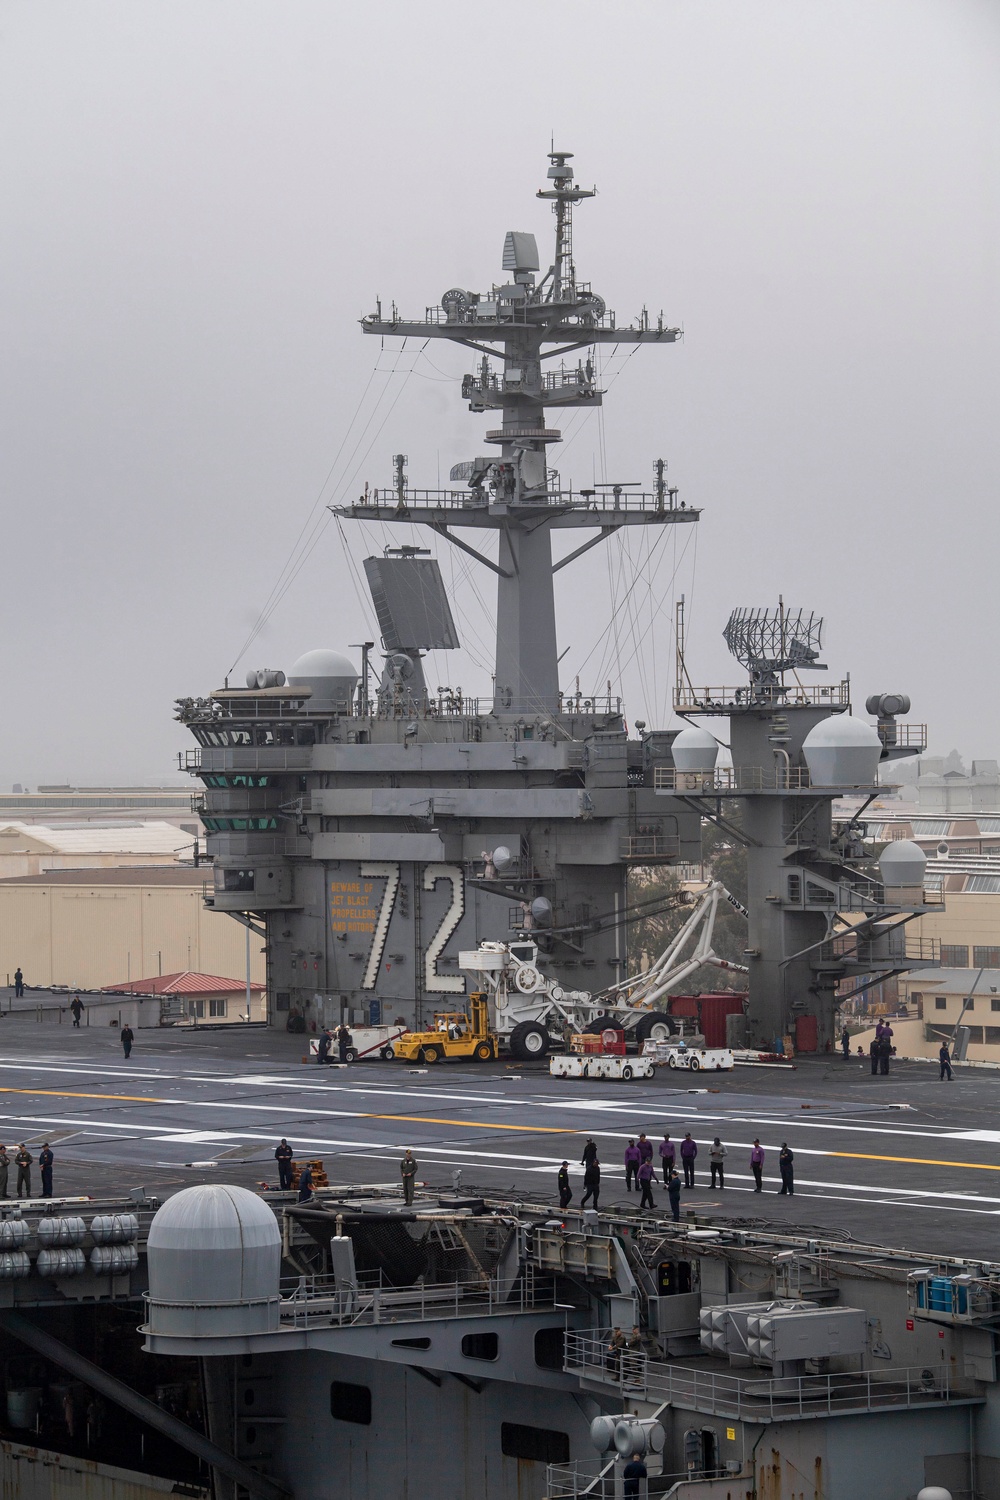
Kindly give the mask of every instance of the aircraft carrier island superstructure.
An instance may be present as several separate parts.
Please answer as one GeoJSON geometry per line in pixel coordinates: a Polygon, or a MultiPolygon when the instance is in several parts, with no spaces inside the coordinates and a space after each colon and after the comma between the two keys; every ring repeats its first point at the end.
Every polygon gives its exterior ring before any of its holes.
{"type": "MultiPolygon", "coordinates": [[[[336,510],[340,519],[421,526],[496,575],[495,675],[488,701],[425,681],[424,653],[460,645],[438,561],[411,543],[365,559],[365,569],[381,634],[382,674],[372,690],[366,642],[360,669],[337,650],[308,650],[288,672],[250,672],[245,686],[178,701],[178,715],[200,743],[181,762],[205,783],[201,808],[214,867],[213,903],[265,936],[272,1020],[296,1015],[312,1027],[359,1019],[421,1026],[435,1009],[455,1009],[468,989],[458,954],[529,930],[540,951],[536,982],[599,996],[625,979],[630,868],[699,860],[703,819],[718,820],[750,850],[748,1041],[765,1047],[792,1031],[803,1049],[829,1046],[841,981],[863,988],[923,957],[908,949],[900,928],[923,907],[922,867],[884,876],[858,822],[835,826],[830,809],[845,789],[876,795],[878,761],[922,748],[924,732],[896,724],[903,699],[880,698],[878,729],[850,717],[849,688],[805,689],[796,674],[817,664],[813,643],[787,615],[734,614],[730,641],[750,675],[743,689],[695,690],[681,658],[675,707],[687,719],[723,714],[731,720],[734,767],[716,772],[716,741],[703,727],[629,732],[613,686],[587,694],[560,690],[553,575],[626,527],[688,527],[699,518],[668,485],[660,459],[648,494],[622,484],[567,487],[549,459],[561,439],[546,413],[601,405],[602,393],[590,352],[597,345],[672,344],[679,331],[646,313],[624,328],[575,269],[572,232],[573,205],[594,194],[576,185],[568,153],[551,152],[546,190],[555,215],[555,257],[543,276],[534,235],[511,231],[503,247],[504,282],[481,294],[453,287],[419,319],[377,309],[361,326],[378,338],[443,338],[475,350],[479,362],[461,386],[472,413],[497,411],[499,424],[482,435],[484,453],[454,466],[448,489],[411,488],[404,454],[397,455],[391,482],[336,510]],[[580,542],[554,561],[553,533],[569,531],[580,542]],[[732,797],[743,804],[739,828],[723,807],[732,797]],[[488,533],[498,537],[496,559],[481,549],[488,533]]],[[[513,1056],[543,1055],[551,1040],[543,1026],[526,1022],[508,1037],[513,1056]]],[[[652,1012],[635,1029],[640,1040],[667,1019],[652,1012]]]]}
{"type": "Polygon", "coordinates": [[[496,659],[492,698],[486,702],[425,683],[422,653],[459,645],[437,561],[405,546],[365,561],[382,637],[384,668],[373,696],[363,673],[336,652],[308,652],[288,674],[251,674],[251,686],[180,702],[179,713],[203,747],[186,761],[205,783],[204,818],[215,866],[217,909],[248,915],[267,936],[271,1004],[328,1024],[358,1010],[414,1023],[466,991],[457,951],[535,924],[549,972],[571,986],[598,991],[624,975],[626,876],[631,865],[698,859],[701,814],[656,792],[653,771],[669,756],[670,732],[629,739],[618,697],[559,691],[553,573],[624,527],[660,528],[694,524],[699,513],[679,503],[659,464],[649,494],[618,486],[566,489],[546,459],[561,434],[546,424],[546,410],[598,406],[603,398],[589,358],[566,367],[566,354],[599,344],[672,344],[679,332],[643,315],[636,326],[620,327],[590,286],[577,280],[571,234],[572,205],[592,193],[576,187],[567,154],[553,154],[544,199],[552,199],[556,224],[555,262],[542,279],[534,236],[511,232],[502,251],[507,280],[482,296],[456,288],[414,322],[377,312],[362,322],[366,335],[449,339],[478,351],[482,360],[462,384],[472,412],[497,409],[501,424],[484,435],[488,454],[455,467],[449,490],[411,489],[400,454],[393,483],[342,509],[344,517],[419,524],[480,560],[497,578],[496,659]],[[494,563],[459,534],[496,532],[500,551],[494,563]],[[558,530],[582,537],[577,547],[553,563],[552,536],[558,530]]]}

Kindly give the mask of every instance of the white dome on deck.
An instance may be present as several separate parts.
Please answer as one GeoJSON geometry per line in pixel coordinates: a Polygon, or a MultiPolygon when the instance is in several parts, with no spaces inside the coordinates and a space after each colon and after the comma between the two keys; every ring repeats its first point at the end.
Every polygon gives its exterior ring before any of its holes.
{"type": "Polygon", "coordinates": [[[147,1245],[149,1284],[149,1324],[153,1333],[225,1335],[265,1331],[277,1327],[279,1314],[280,1233],[274,1213],[256,1194],[235,1185],[201,1185],[182,1190],[167,1200],[152,1218],[147,1245]]]}
{"type": "Polygon", "coordinates": [[[904,839],[890,843],[879,857],[879,868],[885,887],[922,887],[927,861],[925,853],[914,841],[904,839]]]}
{"type": "Polygon", "coordinates": [[[716,765],[719,747],[714,737],[704,727],[688,726],[680,732],[672,742],[671,751],[675,769],[684,773],[704,773],[713,771],[716,765]]]}
{"type": "Polygon", "coordinates": [[[813,786],[828,787],[871,786],[875,782],[883,746],[874,727],[847,714],[840,714],[824,719],[811,730],[803,742],[803,752],[813,786]]]}
{"type": "Polygon", "coordinates": [[[312,688],[312,702],[346,706],[353,696],[359,677],[359,671],[345,655],[330,649],[320,648],[306,652],[296,660],[289,673],[288,680],[291,686],[307,686],[312,688]]]}

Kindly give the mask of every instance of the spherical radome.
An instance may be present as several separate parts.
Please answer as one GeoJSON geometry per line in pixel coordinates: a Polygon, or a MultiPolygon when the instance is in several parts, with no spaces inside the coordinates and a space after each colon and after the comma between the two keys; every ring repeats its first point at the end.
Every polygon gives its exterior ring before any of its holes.
{"type": "Polygon", "coordinates": [[[840,714],[824,719],[811,730],[803,742],[803,752],[813,785],[830,787],[869,786],[874,784],[882,751],[882,744],[874,727],[848,714],[840,714]]]}
{"type": "Polygon", "coordinates": [[[884,885],[888,887],[922,887],[927,861],[926,853],[914,841],[905,839],[892,842],[883,851],[879,858],[879,867],[884,885]]]}
{"type": "Polygon", "coordinates": [[[929,1486],[921,1489],[917,1495],[917,1500],[952,1500],[952,1492],[940,1486],[929,1486]]]}
{"type": "Polygon", "coordinates": [[[719,748],[717,741],[706,729],[696,726],[689,726],[679,732],[672,743],[671,749],[675,770],[685,773],[705,773],[714,770],[717,760],[719,748]]]}
{"type": "Polygon", "coordinates": [[[281,1245],[280,1231],[274,1213],[257,1195],[239,1186],[201,1185],[185,1189],[165,1201],[152,1220],[147,1245],[151,1331],[180,1334],[220,1334],[258,1331],[277,1326],[281,1245]]]}
{"type": "Polygon", "coordinates": [[[289,674],[289,683],[294,687],[309,687],[311,691],[310,705],[329,705],[342,711],[346,710],[354,694],[359,676],[357,668],[342,654],[330,649],[321,648],[306,652],[296,660],[289,674]]]}
{"type": "Polygon", "coordinates": [[[295,661],[289,673],[289,681],[294,684],[313,679],[340,679],[352,677],[356,680],[359,674],[357,669],[345,655],[331,649],[318,648],[306,652],[295,661]]]}

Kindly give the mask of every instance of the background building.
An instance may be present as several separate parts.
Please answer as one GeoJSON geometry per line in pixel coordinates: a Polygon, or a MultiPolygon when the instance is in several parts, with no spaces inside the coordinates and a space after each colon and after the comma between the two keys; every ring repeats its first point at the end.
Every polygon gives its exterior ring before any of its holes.
{"type": "MultiPolygon", "coordinates": [[[[65,987],[95,990],[139,978],[191,971],[243,980],[246,970],[246,929],[231,918],[215,913],[204,905],[204,882],[212,873],[192,866],[171,865],[145,868],[62,870],[0,881],[0,983],[8,982],[19,965],[29,987],[65,987]]],[[[251,979],[260,982],[265,978],[260,936],[250,933],[251,979]]]]}
{"type": "Polygon", "coordinates": [[[197,1023],[207,1021],[211,1023],[267,1020],[263,984],[251,982],[248,996],[246,983],[215,975],[185,971],[106,987],[109,994],[161,998],[161,1020],[197,1023]]]}
{"type": "Polygon", "coordinates": [[[172,865],[183,857],[193,861],[194,836],[166,821],[119,823],[113,826],[28,824],[21,822],[0,823],[0,880],[58,870],[105,868],[125,866],[172,865]]]}
{"type": "Polygon", "coordinates": [[[163,820],[184,826],[193,835],[201,827],[192,812],[190,790],[183,786],[101,787],[75,787],[68,785],[42,785],[33,791],[16,785],[9,794],[0,794],[0,818],[50,824],[61,821],[86,822],[97,820],[103,823],[163,820]]]}

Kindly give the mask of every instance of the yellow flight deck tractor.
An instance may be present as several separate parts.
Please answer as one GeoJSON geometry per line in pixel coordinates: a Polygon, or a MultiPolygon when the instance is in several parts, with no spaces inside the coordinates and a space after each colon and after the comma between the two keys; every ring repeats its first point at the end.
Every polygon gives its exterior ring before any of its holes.
{"type": "Polygon", "coordinates": [[[490,1029],[487,999],[484,994],[472,994],[469,998],[469,1012],[435,1012],[432,1030],[416,1032],[406,1032],[394,1043],[395,1059],[429,1063],[451,1058],[491,1061],[498,1056],[498,1036],[490,1029]]]}

